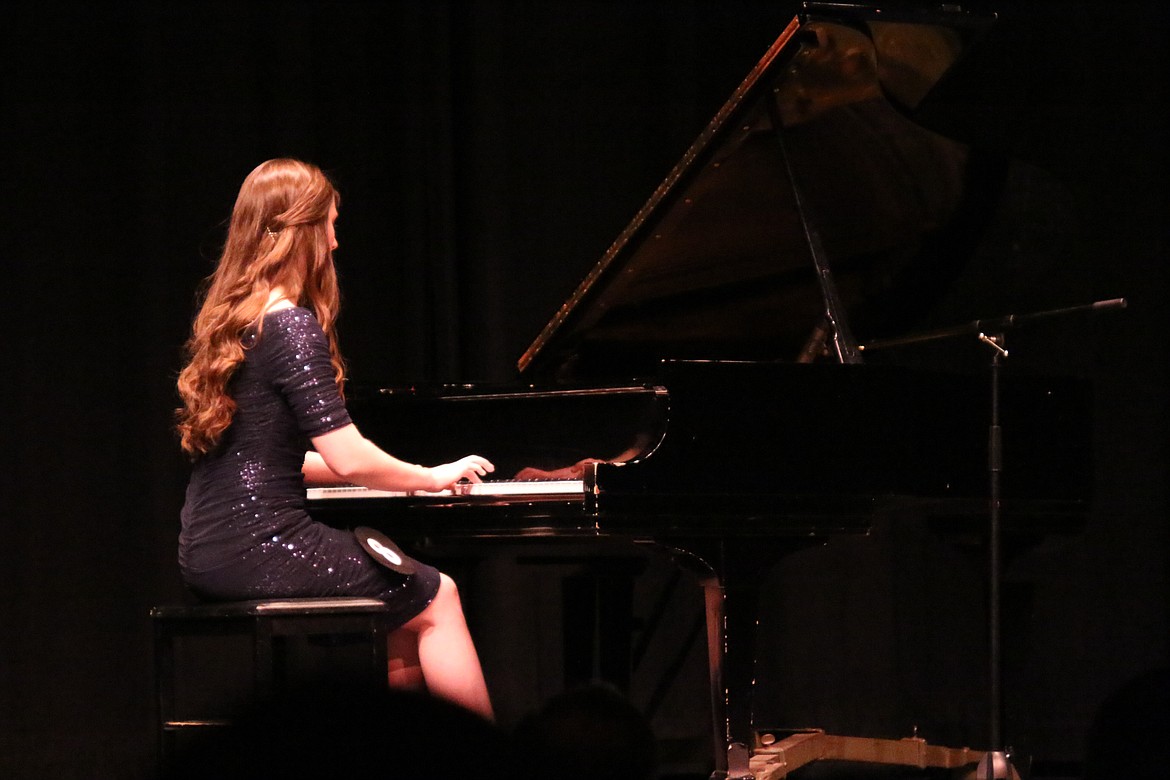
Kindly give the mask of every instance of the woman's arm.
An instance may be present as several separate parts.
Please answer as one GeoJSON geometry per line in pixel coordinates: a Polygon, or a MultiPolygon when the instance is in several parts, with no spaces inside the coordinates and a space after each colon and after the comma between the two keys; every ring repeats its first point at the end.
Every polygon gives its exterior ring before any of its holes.
{"type": "Polygon", "coordinates": [[[316,453],[307,453],[304,467],[307,481],[314,481],[317,476],[337,482],[346,482],[374,489],[401,491],[439,491],[463,479],[479,483],[482,476],[494,471],[494,466],[484,458],[476,455],[469,455],[457,461],[429,468],[404,462],[388,454],[364,437],[352,423],[343,427],[312,439],[316,453]]]}
{"type": "Polygon", "coordinates": [[[342,485],[349,484],[347,480],[335,473],[328,467],[320,454],[314,451],[307,451],[302,470],[306,485],[317,486],[342,485]]]}

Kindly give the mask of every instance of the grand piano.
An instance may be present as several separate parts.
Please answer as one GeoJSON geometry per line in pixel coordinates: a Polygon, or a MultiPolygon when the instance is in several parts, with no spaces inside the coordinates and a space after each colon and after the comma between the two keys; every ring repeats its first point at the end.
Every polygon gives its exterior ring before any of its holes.
{"type": "MultiPolygon", "coordinates": [[[[906,506],[977,536],[984,531],[988,500],[988,388],[980,371],[924,369],[874,346],[916,327],[970,260],[994,196],[969,146],[918,123],[917,116],[995,19],[954,8],[930,11],[809,2],[789,24],[518,361],[517,382],[504,386],[382,388],[353,396],[350,409],[364,433],[403,459],[431,464],[482,451],[497,464],[496,480],[436,494],[395,495],[351,489],[309,491],[313,513],[334,524],[378,526],[401,540],[576,539],[583,545],[618,539],[658,544],[699,575],[706,589],[715,777],[744,777],[755,739],[752,712],[752,632],[759,568],[790,549],[834,535],[865,532],[876,514],[906,506]]],[[[1001,502],[1006,523],[1020,533],[1040,534],[1077,520],[1088,498],[1089,440],[1086,388],[1063,378],[1007,376],[1002,393],[1005,471],[1001,502]]]]}

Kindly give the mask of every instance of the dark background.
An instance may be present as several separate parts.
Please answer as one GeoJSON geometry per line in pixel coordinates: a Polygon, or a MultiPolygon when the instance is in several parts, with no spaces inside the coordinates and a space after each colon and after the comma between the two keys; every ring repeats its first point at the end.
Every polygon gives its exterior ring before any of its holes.
{"type": "MultiPolygon", "coordinates": [[[[23,777],[126,777],[148,767],[153,751],[148,609],[182,596],[173,555],[186,468],[170,428],[173,388],[199,279],[210,273],[239,182],[259,161],[276,156],[300,156],[326,168],[343,192],[337,261],[343,284],[342,344],[355,383],[508,380],[518,357],[796,11],[792,2],[418,2],[207,3],[29,4],[7,10],[0,31],[3,246],[3,447],[0,453],[0,775],[23,777]]],[[[1000,25],[966,82],[973,104],[963,139],[1021,161],[1003,228],[982,254],[989,269],[958,292],[952,311],[990,317],[1001,302],[1038,308],[1127,295],[1126,313],[1045,331],[1019,351],[1022,369],[1051,369],[1092,379],[1096,498],[1085,527],[1019,552],[1009,567],[1008,735],[1049,766],[1076,766],[1087,754],[1087,732],[1104,704],[1134,680],[1167,668],[1167,362],[1165,10],[1151,3],[1003,2],[1000,25]]],[[[981,570],[972,555],[912,524],[887,523],[866,538],[839,540],[792,556],[768,575],[760,691],[769,719],[856,735],[905,736],[916,726],[943,743],[983,747],[981,570]]],[[[498,562],[469,575],[463,587],[505,726],[554,690],[508,644],[542,647],[541,627],[500,627],[489,585],[523,607],[527,575],[498,562]]],[[[679,703],[658,725],[702,742],[704,693],[693,658],[678,676],[679,703]]]]}

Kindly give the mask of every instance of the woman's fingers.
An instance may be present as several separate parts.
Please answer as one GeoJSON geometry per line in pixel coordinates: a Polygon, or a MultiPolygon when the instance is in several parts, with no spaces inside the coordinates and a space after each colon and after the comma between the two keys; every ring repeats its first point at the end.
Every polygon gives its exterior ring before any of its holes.
{"type": "Polygon", "coordinates": [[[475,482],[482,482],[481,478],[494,470],[494,465],[489,461],[481,456],[475,455],[470,455],[464,458],[460,461],[464,466],[463,476],[470,481],[475,482]]]}

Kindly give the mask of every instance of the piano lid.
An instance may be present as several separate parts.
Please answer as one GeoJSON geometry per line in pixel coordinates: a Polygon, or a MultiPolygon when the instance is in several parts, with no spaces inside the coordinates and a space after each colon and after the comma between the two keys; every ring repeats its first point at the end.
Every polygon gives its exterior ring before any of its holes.
{"type": "Polygon", "coordinates": [[[647,374],[663,359],[800,360],[821,349],[815,335],[826,319],[826,280],[841,303],[836,316],[866,340],[902,330],[916,305],[928,305],[932,290],[921,279],[943,279],[964,260],[962,209],[969,199],[968,148],[914,123],[914,112],[994,18],[959,11],[888,10],[834,3],[810,3],[785,29],[518,362],[521,373],[570,379],[647,374]]]}

